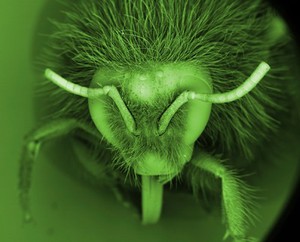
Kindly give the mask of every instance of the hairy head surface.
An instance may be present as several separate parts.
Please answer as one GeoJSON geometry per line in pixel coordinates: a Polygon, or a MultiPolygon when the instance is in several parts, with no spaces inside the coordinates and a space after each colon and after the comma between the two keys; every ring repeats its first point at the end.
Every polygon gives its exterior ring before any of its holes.
{"type": "MultiPolygon", "coordinates": [[[[85,86],[89,85],[95,73],[103,68],[110,68],[114,71],[124,67],[129,70],[144,66],[148,63],[165,63],[188,62],[199,66],[210,73],[214,92],[225,92],[233,89],[243,83],[261,61],[265,61],[270,64],[274,75],[280,68],[277,63],[272,63],[272,57],[277,53],[270,53],[271,43],[267,37],[272,15],[266,4],[259,1],[245,1],[229,0],[225,1],[209,0],[165,0],[155,1],[141,0],[137,1],[123,0],[86,0],[77,2],[65,14],[65,22],[54,22],[58,29],[52,36],[52,43],[47,52],[45,60],[45,65],[72,82],[85,86]]],[[[206,150],[213,153],[220,153],[230,157],[241,155],[247,159],[251,159],[253,155],[252,145],[265,138],[276,125],[273,115],[280,107],[275,101],[279,93],[278,88],[281,84],[270,77],[265,79],[252,91],[248,95],[233,103],[213,105],[211,117],[205,130],[198,143],[206,150]]],[[[56,116],[71,116],[90,121],[86,100],[79,97],[74,97],[54,87],[49,89],[54,93],[51,103],[57,108],[56,116]]],[[[165,102],[156,106],[151,110],[143,110],[139,103],[131,104],[137,106],[141,113],[142,119],[161,111],[170,99],[169,97],[161,97],[165,102]]],[[[132,149],[140,149],[137,142],[125,152],[129,156],[132,149]]],[[[175,149],[180,141],[175,139],[173,143],[175,149]]],[[[173,96],[174,92],[168,95],[173,96]]]]}

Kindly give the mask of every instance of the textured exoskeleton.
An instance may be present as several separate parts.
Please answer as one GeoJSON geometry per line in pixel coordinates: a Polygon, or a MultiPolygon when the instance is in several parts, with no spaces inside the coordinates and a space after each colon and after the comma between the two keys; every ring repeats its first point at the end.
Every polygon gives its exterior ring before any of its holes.
{"type": "Polygon", "coordinates": [[[169,0],[153,1],[106,0],[102,1],[88,0],[76,3],[65,14],[66,20],[62,23],[54,22],[58,30],[53,34],[51,45],[45,54],[43,63],[46,90],[53,94],[45,97],[54,111],[50,114],[53,118],[30,133],[25,142],[20,171],[20,197],[26,220],[31,218],[28,196],[33,163],[43,142],[68,134],[83,137],[87,145],[94,153],[93,157],[80,158],[81,165],[91,176],[113,188],[129,178],[134,186],[140,187],[142,199],[142,220],[144,224],[156,223],[160,216],[164,186],[178,178],[187,184],[196,195],[200,189],[213,189],[214,185],[209,183],[214,179],[222,187],[222,209],[227,230],[224,238],[230,236],[236,241],[252,241],[247,232],[249,225],[255,217],[253,209],[254,189],[245,183],[237,169],[257,158],[256,149],[263,144],[270,133],[274,134],[278,128],[278,118],[285,104],[282,94],[284,87],[280,77],[286,74],[281,69],[279,45],[285,46],[286,38],[269,36],[274,17],[267,3],[259,1],[238,1],[234,0],[220,1],[203,0],[173,1],[169,0]],[[97,162],[91,162],[97,156],[97,162]]]}

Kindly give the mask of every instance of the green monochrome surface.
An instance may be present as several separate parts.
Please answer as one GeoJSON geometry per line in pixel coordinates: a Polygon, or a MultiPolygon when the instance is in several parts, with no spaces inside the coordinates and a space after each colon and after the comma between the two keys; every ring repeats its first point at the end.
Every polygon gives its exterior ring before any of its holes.
{"type": "MultiPolygon", "coordinates": [[[[80,142],[70,136],[65,136],[43,144],[35,162],[30,193],[30,199],[33,222],[24,225],[18,190],[19,174],[19,167],[25,135],[37,125],[37,120],[44,116],[40,125],[50,118],[47,107],[42,98],[34,93],[36,85],[43,77],[43,72],[36,69],[36,57],[49,38],[43,34],[48,34],[55,28],[47,21],[47,17],[62,19],[60,10],[68,7],[53,1],[34,1],[23,3],[16,1],[1,1],[0,6],[1,11],[0,64],[0,133],[0,241],[18,241],[22,242],[67,241],[179,241],[221,241],[226,231],[226,227],[222,222],[221,210],[217,205],[209,212],[204,209],[191,193],[174,188],[165,190],[162,198],[161,186],[150,176],[143,176],[143,183],[146,191],[143,197],[135,191],[132,199],[134,205],[125,206],[116,197],[113,190],[108,186],[95,187],[71,174],[74,169],[72,160],[86,160],[87,152],[80,142]],[[140,208],[141,204],[150,204],[152,200],[157,201],[162,200],[162,209],[159,204],[153,205],[153,211],[162,211],[160,218],[145,214],[157,224],[143,226],[140,208]],[[148,189],[158,191],[153,197],[147,193],[148,189]]],[[[245,90],[250,91],[249,85],[244,85],[241,92],[233,92],[221,100],[218,95],[210,99],[205,96],[210,95],[212,91],[210,86],[217,74],[208,73],[202,69],[195,69],[195,65],[186,64],[180,65],[151,63],[145,67],[150,77],[140,75],[138,71],[128,72],[128,65],[124,70],[117,65],[98,71],[90,84],[93,88],[102,85],[114,85],[118,87],[119,83],[113,83],[109,78],[130,73],[128,78],[130,85],[123,87],[123,93],[129,93],[128,97],[122,98],[115,92],[109,96],[116,104],[115,111],[120,112],[120,121],[130,135],[149,135],[151,129],[139,129],[143,123],[129,112],[136,109],[132,105],[127,109],[128,100],[137,100],[144,105],[159,97],[177,85],[183,88],[179,94],[189,88],[194,92],[192,97],[200,97],[204,92],[204,98],[211,101],[196,103],[180,97],[163,114],[157,125],[159,135],[171,135],[170,127],[176,128],[177,113],[186,103],[190,104],[188,112],[179,112],[187,127],[181,138],[184,145],[178,147],[183,159],[177,167],[166,166],[163,158],[156,165],[152,164],[159,159],[156,152],[148,152],[144,163],[134,166],[135,172],[139,175],[167,175],[166,182],[177,174],[187,157],[191,157],[191,148],[200,133],[205,132],[206,126],[218,129],[221,125],[210,126],[209,117],[216,118],[217,112],[226,108],[224,102],[245,97],[246,103],[251,101],[245,90]],[[173,80],[162,78],[163,82],[154,87],[150,84],[153,73],[159,77],[164,74],[173,80]],[[179,77],[190,80],[192,84],[178,84],[179,77]],[[215,105],[224,105],[219,108],[214,109],[215,105]],[[211,115],[211,104],[214,110],[211,115]],[[196,111],[201,108],[202,114],[196,111]]],[[[261,239],[270,231],[282,212],[292,192],[299,173],[299,137],[300,127],[295,124],[299,114],[299,106],[293,106],[295,114],[290,123],[283,121],[283,125],[276,137],[283,142],[268,142],[259,157],[258,172],[244,179],[257,191],[258,201],[257,214],[259,218],[249,229],[249,235],[261,239]]],[[[224,180],[224,197],[239,196],[235,188],[243,184],[239,179],[230,179],[236,175],[228,171],[215,160],[205,154],[202,162],[198,162],[194,154],[192,163],[224,180]]],[[[105,117],[106,106],[101,106],[104,99],[89,99],[89,109],[96,126],[107,140],[118,148],[122,147],[121,136],[104,122],[110,119],[105,117]]],[[[244,74],[232,72],[229,76],[239,75],[240,85],[252,74],[252,82],[264,81],[264,76],[268,70],[258,79],[254,69],[267,60],[261,59],[244,74]]],[[[280,19],[275,19],[269,38],[276,40],[286,28],[280,19]]],[[[239,202],[225,203],[232,215],[230,222],[235,224],[235,216],[239,217],[239,202]]],[[[268,116],[258,116],[263,114],[263,109],[253,107],[252,111],[247,112],[242,105],[241,110],[248,115],[259,111],[257,118],[264,122],[269,122],[268,116]]],[[[213,85],[214,90],[228,92],[234,89],[232,85],[225,89],[221,80],[213,85]]],[[[101,176],[99,166],[91,164],[84,167],[96,176],[101,176]]],[[[123,154],[128,166],[135,154],[127,151],[123,154]]],[[[134,63],[134,58],[130,55],[120,58],[120,62],[134,63]]],[[[252,153],[237,140],[237,146],[246,154],[252,153]]],[[[264,89],[259,85],[257,95],[261,94],[269,88],[264,89]]],[[[242,191],[242,197],[246,201],[250,193],[242,191]]],[[[241,135],[247,135],[240,127],[236,126],[241,135]]],[[[284,90],[294,89],[294,93],[300,92],[292,86],[284,90]]],[[[56,72],[71,81],[65,73],[56,72]]],[[[204,68],[214,68],[207,63],[204,68]]],[[[230,134],[229,127],[223,134],[230,134]]],[[[135,148],[141,147],[134,143],[135,148]]],[[[280,67],[274,70],[280,72],[280,67]]],[[[227,142],[232,142],[228,136],[227,142]]],[[[142,138],[136,142],[143,142],[142,138]]],[[[252,132],[259,133],[258,129],[252,132]]],[[[137,153],[144,151],[139,149],[137,153]]]]}

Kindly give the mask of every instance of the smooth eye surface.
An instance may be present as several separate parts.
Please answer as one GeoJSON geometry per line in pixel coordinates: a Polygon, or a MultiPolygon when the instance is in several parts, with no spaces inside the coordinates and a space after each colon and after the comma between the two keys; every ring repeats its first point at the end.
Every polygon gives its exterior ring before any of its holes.
{"type": "MultiPolygon", "coordinates": [[[[107,110],[109,109],[108,104],[112,102],[111,97],[104,95],[96,99],[89,99],[89,106],[90,114],[97,128],[102,134],[106,139],[107,141],[115,146],[119,146],[115,135],[113,131],[113,128],[110,123],[108,119],[107,110]]],[[[101,70],[96,74],[91,83],[90,87],[99,87],[99,85],[103,86],[108,85],[112,85],[117,86],[120,84],[118,80],[125,78],[121,73],[115,72],[108,70],[101,70]]],[[[124,127],[125,130],[125,124],[124,127]]]]}
{"type": "MultiPolygon", "coordinates": [[[[174,80],[179,83],[178,87],[182,92],[187,90],[190,91],[194,91],[198,93],[212,93],[211,79],[208,73],[199,67],[192,66],[186,65],[182,65],[177,67],[175,72],[170,66],[166,71],[170,79],[174,80]]],[[[202,133],[209,119],[212,104],[207,102],[203,102],[198,100],[189,100],[186,104],[186,112],[185,125],[185,131],[183,137],[183,141],[185,144],[192,145],[202,133]]]]}

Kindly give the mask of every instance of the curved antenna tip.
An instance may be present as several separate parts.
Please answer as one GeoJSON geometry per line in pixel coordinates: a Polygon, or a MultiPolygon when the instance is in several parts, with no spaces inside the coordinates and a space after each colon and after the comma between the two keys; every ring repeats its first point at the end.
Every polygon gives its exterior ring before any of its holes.
{"type": "Polygon", "coordinates": [[[270,70],[271,68],[269,64],[263,61],[259,64],[258,68],[263,68],[266,72],[270,70]]]}
{"type": "Polygon", "coordinates": [[[232,90],[224,93],[210,94],[198,94],[198,92],[195,96],[191,95],[190,94],[190,99],[194,99],[194,98],[202,101],[214,103],[224,103],[231,102],[237,100],[250,92],[263,78],[271,68],[270,65],[263,61],[257,66],[257,67],[254,71],[245,82],[235,89],[232,90]]]}

